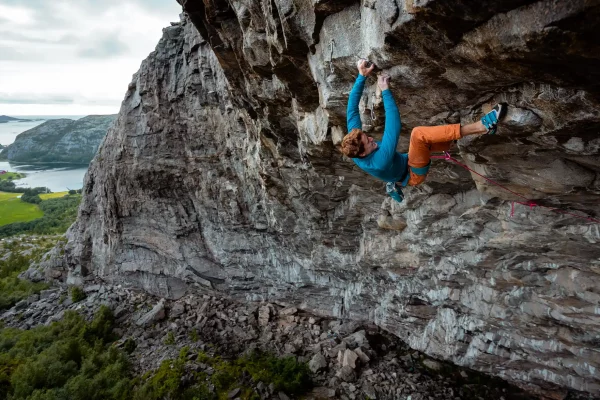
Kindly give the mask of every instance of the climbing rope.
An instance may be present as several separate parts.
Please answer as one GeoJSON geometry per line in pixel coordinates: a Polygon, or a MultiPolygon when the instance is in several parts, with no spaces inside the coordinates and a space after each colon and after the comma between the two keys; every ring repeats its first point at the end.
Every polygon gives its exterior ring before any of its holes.
{"type": "Polygon", "coordinates": [[[522,195],[513,191],[506,187],[482,175],[470,168],[466,165],[461,163],[456,159],[451,156],[449,152],[444,152],[445,156],[431,156],[432,159],[443,159],[452,162],[481,177],[487,181],[520,198],[525,200],[525,202],[515,201],[511,201],[511,212],[510,217],[514,217],[514,205],[515,203],[529,206],[531,210],[535,207],[539,207],[551,210],[551,211],[567,215],[586,220],[591,222],[600,223],[600,220],[591,217],[586,215],[581,215],[572,213],[558,208],[550,207],[538,204],[522,195]]]}

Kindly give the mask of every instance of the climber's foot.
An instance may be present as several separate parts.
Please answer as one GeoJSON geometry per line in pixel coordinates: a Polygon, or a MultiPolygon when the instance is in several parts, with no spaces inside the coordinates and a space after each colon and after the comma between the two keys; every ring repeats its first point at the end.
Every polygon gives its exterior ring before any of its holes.
{"type": "Polygon", "coordinates": [[[401,189],[401,185],[397,183],[392,182],[388,182],[386,185],[386,191],[389,196],[397,202],[400,203],[404,200],[404,195],[401,189]]]}
{"type": "Polygon", "coordinates": [[[499,103],[488,113],[481,118],[481,122],[486,129],[487,129],[486,133],[492,135],[496,133],[498,124],[505,116],[507,111],[508,105],[505,103],[499,103]]]}

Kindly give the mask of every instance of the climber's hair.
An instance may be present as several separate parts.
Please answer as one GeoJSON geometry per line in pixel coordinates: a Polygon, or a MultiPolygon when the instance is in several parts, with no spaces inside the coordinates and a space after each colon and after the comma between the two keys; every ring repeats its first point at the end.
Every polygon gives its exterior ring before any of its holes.
{"type": "Polygon", "coordinates": [[[348,157],[353,158],[357,158],[365,149],[362,140],[363,130],[356,128],[350,131],[343,139],[341,146],[342,153],[348,157]]]}

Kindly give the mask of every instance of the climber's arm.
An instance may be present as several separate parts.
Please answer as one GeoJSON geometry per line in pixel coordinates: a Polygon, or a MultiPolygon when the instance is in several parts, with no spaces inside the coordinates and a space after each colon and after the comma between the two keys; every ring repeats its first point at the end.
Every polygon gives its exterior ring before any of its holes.
{"type": "Polygon", "coordinates": [[[364,89],[366,78],[374,68],[374,64],[367,68],[367,61],[363,59],[359,60],[357,67],[359,74],[350,93],[347,110],[347,129],[349,133],[354,128],[362,129],[362,125],[360,117],[359,108],[360,99],[364,89]]]}
{"type": "Polygon", "coordinates": [[[382,91],[382,95],[385,113],[385,122],[384,133],[379,150],[373,156],[373,161],[379,168],[387,168],[392,161],[395,153],[401,130],[401,120],[399,111],[393,96],[388,86],[389,78],[387,75],[381,75],[378,80],[378,84],[382,91]]]}
{"type": "Polygon", "coordinates": [[[358,75],[356,80],[350,93],[347,109],[347,131],[349,132],[353,129],[357,128],[362,130],[362,125],[359,112],[359,104],[364,88],[366,77],[362,75],[358,75]]]}

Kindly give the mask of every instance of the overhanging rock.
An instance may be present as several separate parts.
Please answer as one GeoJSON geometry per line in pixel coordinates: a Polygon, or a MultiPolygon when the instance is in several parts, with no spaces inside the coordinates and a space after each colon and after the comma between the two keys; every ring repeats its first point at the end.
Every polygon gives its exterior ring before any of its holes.
{"type": "MultiPolygon", "coordinates": [[[[600,225],[545,210],[518,206],[510,219],[510,195],[452,164],[435,161],[425,185],[406,190],[407,201],[393,205],[385,195],[384,184],[371,179],[335,150],[345,129],[345,103],[356,73],[357,57],[368,57],[392,76],[392,88],[402,114],[403,132],[399,150],[406,151],[411,128],[420,125],[473,122],[493,103],[506,100],[512,108],[508,123],[493,137],[462,139],[452,153],[469,167],[542,204],[597,217],[600,213],[600,68],[597,30],[600,8],[597,1],[481,1],[477,2],[368,0],[362,3],[349,2],[181,0],[188,16],[170,28],[129,85],[119,116],[88,171],[78,220],[68,233],[65,259],[70,268],[141,288],[171,299],[189,292],[218,291],[238,299],[275,301],[338,317],[371,320],[428,354],[498,376],[557,399],[569,389],[600,394],[600,225]]],[[[361,105],[364,127],[376,136],[381,134],[384,118],[374,79],[369,79],[361,105]]]]}

